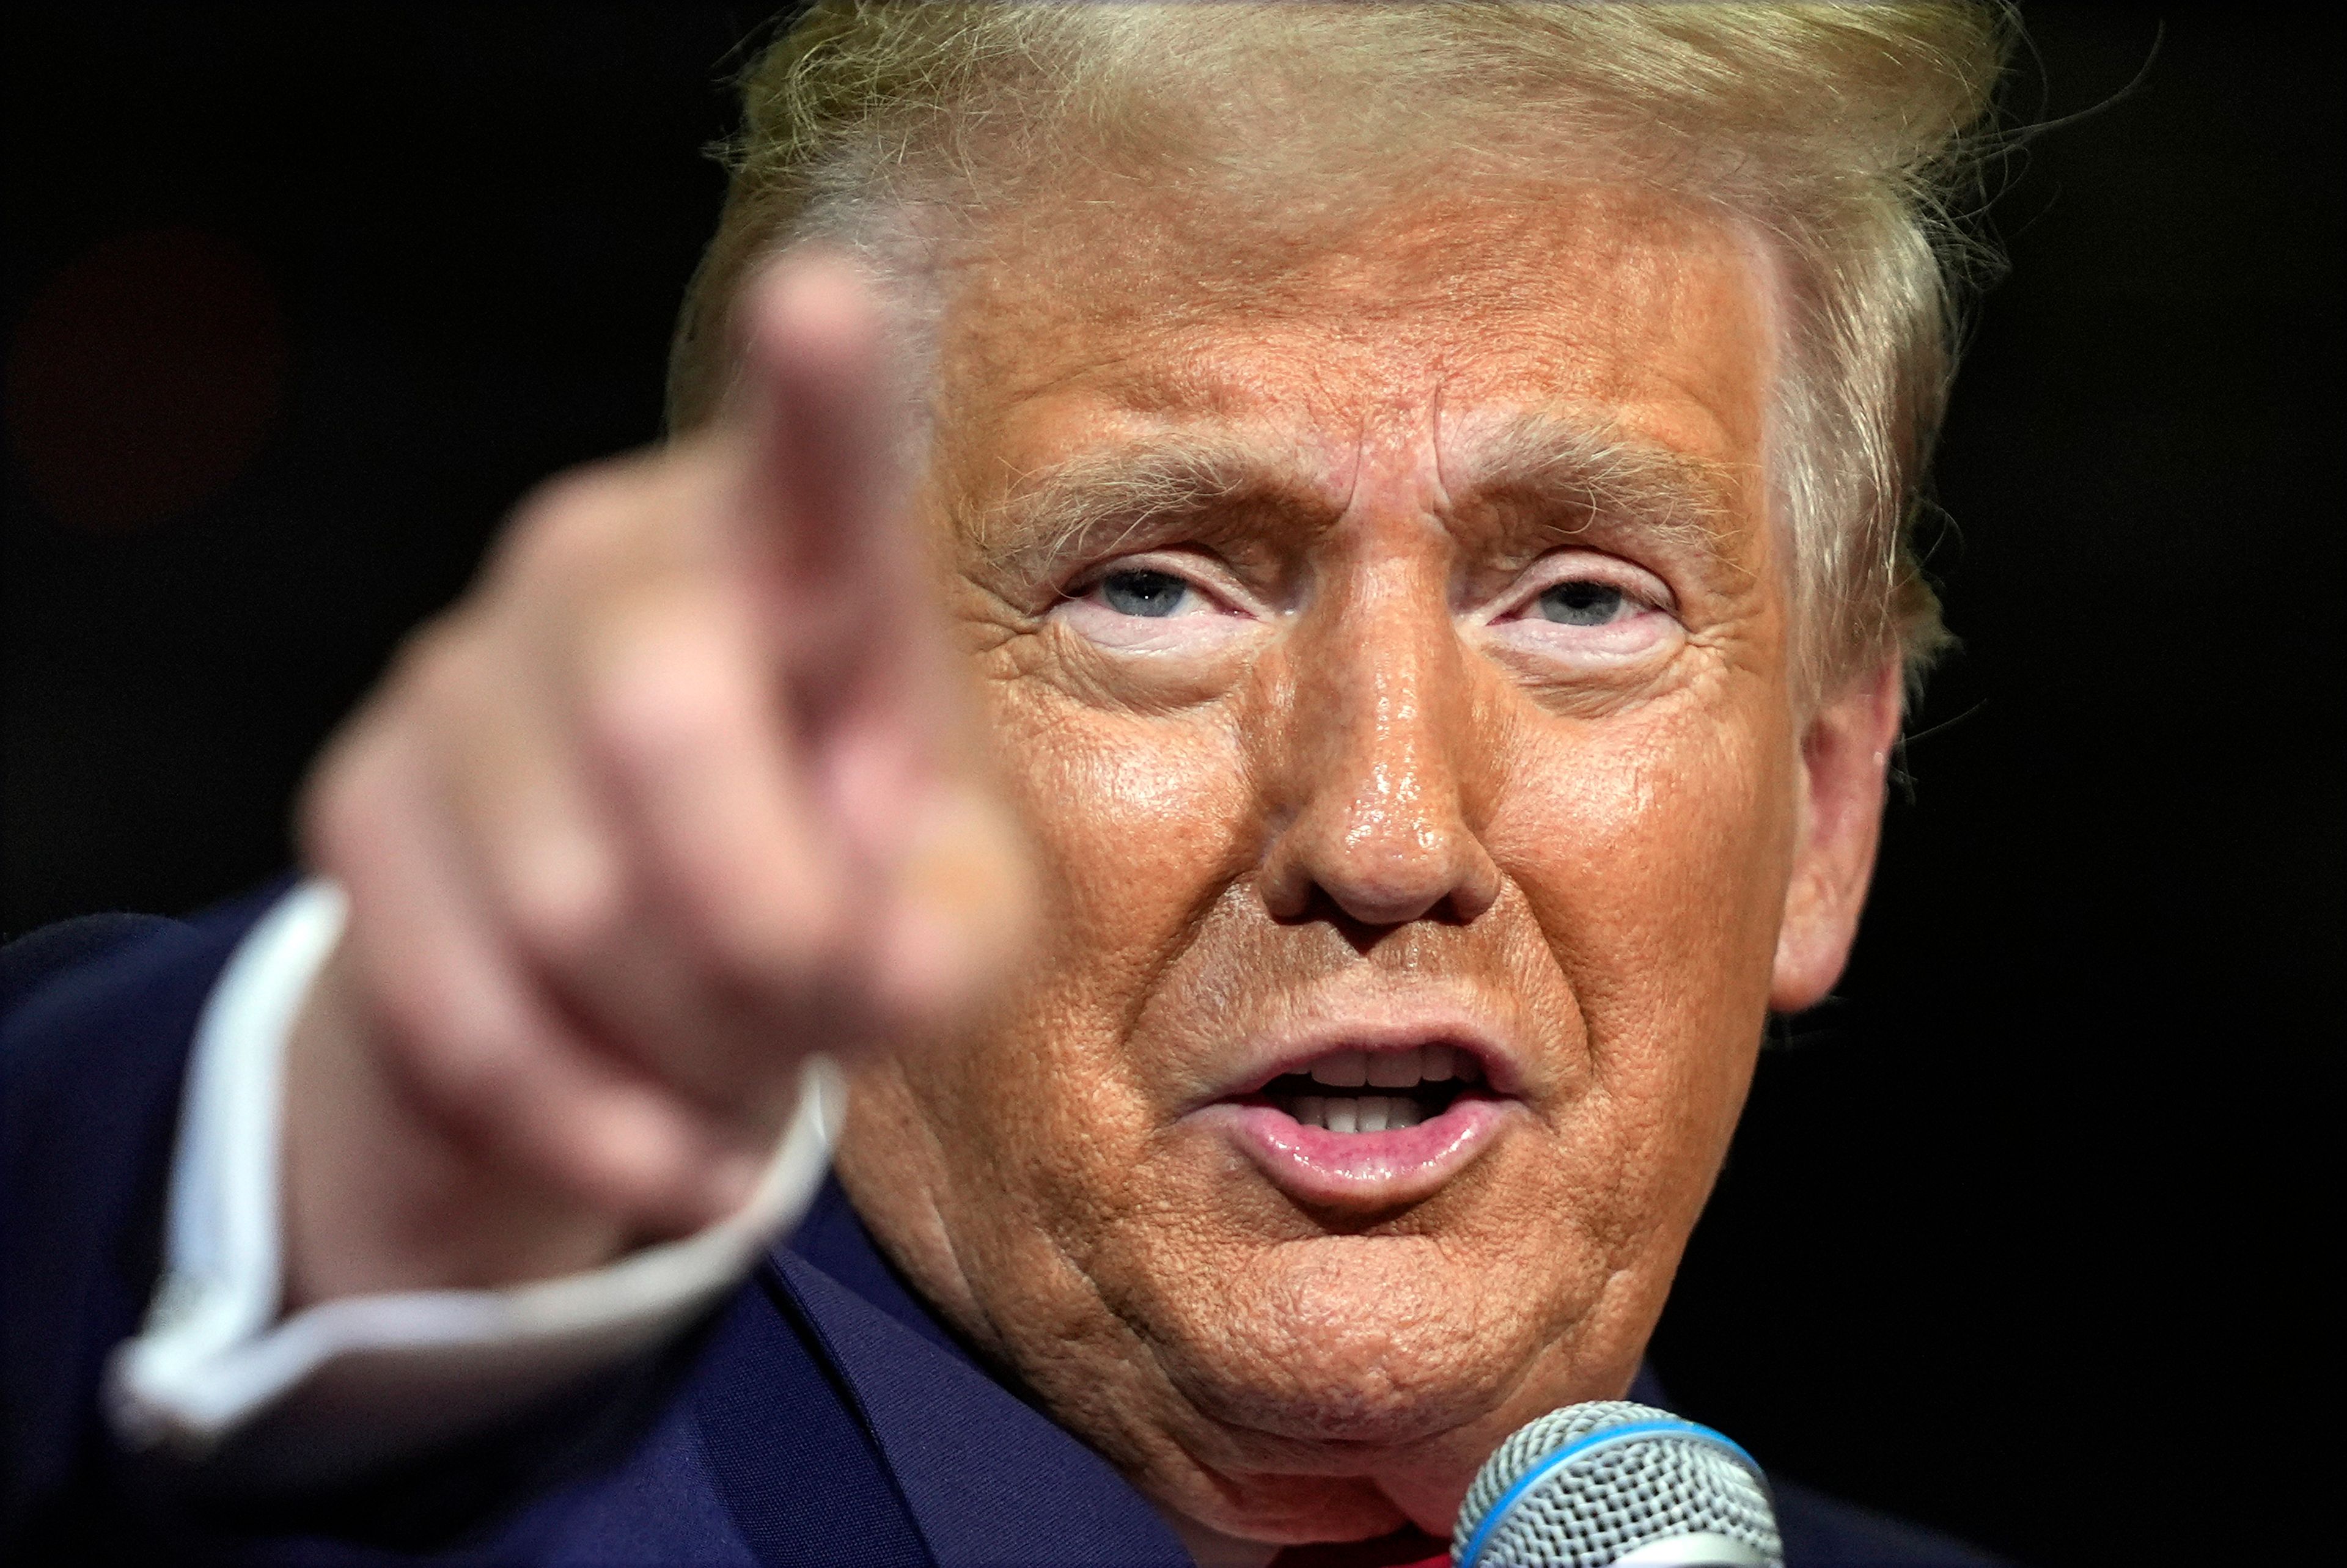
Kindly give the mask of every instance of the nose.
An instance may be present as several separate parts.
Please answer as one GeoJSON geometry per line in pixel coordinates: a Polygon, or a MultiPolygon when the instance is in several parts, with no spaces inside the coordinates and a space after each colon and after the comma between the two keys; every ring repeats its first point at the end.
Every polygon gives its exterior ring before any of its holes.
{"type": "Polygon", "coordinates": [[[1293,634],[1281,756],[1266,760],[1286,818],[1268,847],[1261,885],[1266,907],[1276,919],[1302,919],[1322,895],[1354,923],[1384,927],[1428,917],[1470,923],[1499,897],[1501,876],[1480,835],[1470,799],[1481,791],[1469,658],[1453,626],[1442,585],[1389,582],[1308,612],[1293,634]]]}

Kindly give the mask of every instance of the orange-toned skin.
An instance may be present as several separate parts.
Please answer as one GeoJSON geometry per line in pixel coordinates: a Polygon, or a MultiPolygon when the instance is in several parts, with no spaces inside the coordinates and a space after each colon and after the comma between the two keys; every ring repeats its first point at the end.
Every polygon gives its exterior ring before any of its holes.
{"type": "Polygon", "coordinates": [[[1199,649],[1103,651],[1051,608],[1073,560],[1035,579],[965,539],[957,606],[1045,874],[1040,963],[963,1048],[883,1062],[862,1078],[840,1168],[859,1207],[933,1301],[1174,1509],[1237,1535],[1298,1541],[1373,1534],[1409,1521],[1444,1533],[1472,1471],[1506,1431],[1556,1404],[1620,1394],[1632,1376],[1742,1104],[1767,1009],[1813,1001],[1838,972],[1871,851],[1892,702],[1880,680],[1812,719],[1794,703],[1783,549],[1762,482],[1771,335],[1765,269],[1736,232],[1623,199],[1585,193],[1392,214],[1240,277],[1213,243],[1000,256],[963,306],[946,364],[950,454],[938,501],[953,516],[999,515],[1009,478],[1170,428],[1228,431],[1288,459],[1310,503],[1259,510],[1195,555],[1273,610],[1199,649]],[[1468,1170],[1421,1201],[1352,1214],[1309,1211],[1181,1113],[1305,996],[1387,1010],[1421,995],[1471,998],[1523,1050],[1522,1112],[1468,1170]],[[1669,585],[1678,625],[1649,649],[1599,668],[1520,657],[1461,619],[1515,579],[1524,550],[1497,501],[1445,482],[1453,447],[1478,419],[1534,410],[1611,420],[1696,461],[1722,480],[1723,543],[1588,534],[1669,585]]]}
{"type": "MultiPolygon", "coordinates": [[[[1076,208],[1031,218],[970,262],[944,337],[937,460],[919,504],[949,569],[948,619],[978,676],[976,709],[1010,808],[1033,846],[1038,938],[996,990],[907,983],[934,1049],[862,1054],[839,1171],[886,1248],[947,1317],[1175,1515],[1267,1542],[1362,1538],[1409,1522],[1444,1533],[1472,1471],[1507,1430],[1555,1404],[1621,1393],[1640,1358],[1744,1101],[1766,1014],[1818,1000],[1842,966],[1870,869],[1899,690],[1893,659],[1808,702],[1796,689],[1785,538],[1769,517],[1767,412],[1775,333],[1768,263],[1740,231],[1640,196],[1573,187],[1393,205],[1276,246],[1234,245],[1204,210],[1104,227],[1076,208]],[[1302,1203],[1194,1112],[1255,1065],[1251,1050],[1299,1015],[1386,1015],[1433,1001],[1483,1020],[1522,1080],[1499,1132],[1453,1176],[1333,1205],[1302,1203]],[[1019,533],[1017,499],[1035,474],[1174,433],[1255,451],[1279,496],[1074,553],[1019,533]],[[1604,426],[1678,458],[1717,515],[1702,536],[1596,515],[1570,529],[1475,480],[1481,434],[1528,413],[1604,426]],[[1565,558],[1655,589],[1660,606],[1609,643],[1525,622],[1522,585],[1565,558]],[[1120,559],[1186,576],[1205,610],[1134,630],[1090,586],[1120,559]]],[[[353,1175],[330,1145],[367,1100],[347,1064],[417,1054],[381,1003],[401,960],[365,955],[364,927],[297,1041],[292,1209],[299,1294],[483,1276],[487,1252],[577,1267],[719,1202],[595,1166],[589,1180],[520,1135],[432,1133],[528,1200],[452,1199],[453,1176],[353,1175]],[[506,1250],[353,1252],[335,1223],[425,1193],[506,1250]]],[[[715,1051],[689,1084],[640,1050],[656,1097],[707,1108],[746,1075],[770,1087],[841,1002],[802,990],[762,1017],[801,1032],[763,1061],[715,1051]]],[[[660,923],[637,906],[630,919],[519,919],[520,945],[591,958],[660,923]]],[[[661,507],[587,498],[532,525],[540,535],[648,536],[661,507]]],[[[688,448],[641,472],[583,481],[689,499],[712,447],[688,448]]],[[[361,768],[347,751],[321,775],[321,862],[354,879],[335,812],[361,768]]],[[[1014,886],[990,849],[932,930],[951,932],[979,891],[1014,886]]],[[[855,635],[886,641],[897,622],[880,593],[855,635]]],[[[563,635],[614,610],[574,594],[563,635]]],[[[753,1147],[778,1110],[715,1141],[753,1147]]],[[[407,726],[396,681],[373,723],[407,726]]],[[[716,582],[716,568],[665,567],[666,581],[716,582]]],[[[427,1071],[412,1120],[437,1126],[427,1071]]],[[[800,832],[831,820],[796,799],[800,832]]]]}

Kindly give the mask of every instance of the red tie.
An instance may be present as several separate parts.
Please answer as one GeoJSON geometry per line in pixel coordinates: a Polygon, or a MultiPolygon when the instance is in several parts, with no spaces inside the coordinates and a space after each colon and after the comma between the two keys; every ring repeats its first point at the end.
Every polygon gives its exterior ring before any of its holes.
{"type": "Polygon", "coordinates": [[[1450,1568],[1449,1543],[1410,1526],[1392,1534],[1368,1541],[1337,1543],[1319,1543],[1283,1548],[1272,1561],[1270,1568],[1450,1568]]]}

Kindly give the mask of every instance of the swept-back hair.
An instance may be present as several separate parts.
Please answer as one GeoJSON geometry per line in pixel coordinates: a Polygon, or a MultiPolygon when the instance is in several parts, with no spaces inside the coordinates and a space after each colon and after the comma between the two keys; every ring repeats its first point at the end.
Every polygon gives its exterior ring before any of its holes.
{"type": "Polygon", "coordinates": [[[1762,5],[1622,0],[1260,0],[1254,4],[911,3],[902,0],[820,0],[743,72],[743,125],[725,150],[733,178],[720,228],[688,292],[673,344],[668,388],[671,428],[690,429],[712,415],[731,374],[727,315],[744,276],[764,255],[805,238],[845,244],[886,281],[916,340],[947,299],[946,242],[1077,168],[1173,170],[1260,191],[1291,156],[1352,157],[1358,168],[1634,182],[1744,223],[1774,254],[1783,320],[1769,437],[1772,506],[1792,548],[1800,681],[1813,693],[1871,668],[1895,648],[1918,673],[1947,640],[1912,545],[1923,477],[1952,374],[1960,297],[1987,261],[1963,222],[1975,200],[1993,91],[2015,33],[2004,6],[1989,3],[1762,5]]]}

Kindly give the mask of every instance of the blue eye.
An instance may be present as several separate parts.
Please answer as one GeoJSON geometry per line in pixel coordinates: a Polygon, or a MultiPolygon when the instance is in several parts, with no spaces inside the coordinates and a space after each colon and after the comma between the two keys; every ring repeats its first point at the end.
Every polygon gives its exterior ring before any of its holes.
{"type": "Polygon", "coordinates": [[[1190,585],[1178,576],[1153,570],[1137,569],[1114,572],[1102,579],[1098,588],[1103,603],[1122,615],[1149,618],[1168,618],[1178,612],[1190,590],[1190,585]]]}
{"type": "Polygon", "coordinates": [[[1622,590],[1595,581],[1580,580],[1560,583],[1545,590],[1536,601],[1541,617],[1551,621],[1573,626],[1604,626],[1620,618],[1625,608],[1625,597],[1622,590]]]}

